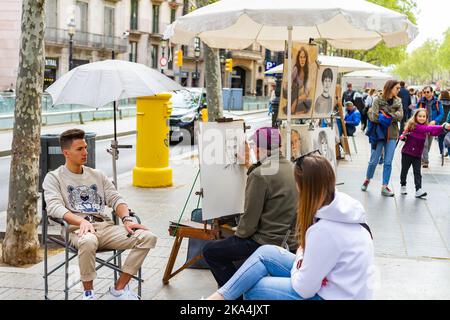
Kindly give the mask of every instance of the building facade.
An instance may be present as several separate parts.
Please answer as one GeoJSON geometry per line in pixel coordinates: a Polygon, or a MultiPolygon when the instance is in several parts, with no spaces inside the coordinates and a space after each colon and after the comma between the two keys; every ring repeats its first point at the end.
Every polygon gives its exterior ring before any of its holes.
{"type": "MultiPolygon", "coordinates": [[[[44,84],[46,88],[69,70],[69,66],[76,67],[83,64],[112,58],[138,62],[160,71],[187,87],[204,87],[204,65],[202,43],[194,39],[188,46],[169,45],[162,38],[165,28],[176,19],[189,11],[190,0],[46,0],[45,56],[46,60],[44,84]],[[183,50],[183,64],[181,68],[175,65],[174,53],[178,50],[183,50]],[[70,53],[72,51],[72,64],[69,63],[70,53]]],[[[233,58],[234,71],[231,75],[223,73],[223,87],[242,88],[245,96],[269,96],[271,79],[264,77],[266,58],[266,49],[254,44],[245,50],[225,51],[226,56],[233,58]]],[[[21,6],[21,0],[0,0],[0,73],[0,92],[15,86],[19,61],[21,6]]]]}

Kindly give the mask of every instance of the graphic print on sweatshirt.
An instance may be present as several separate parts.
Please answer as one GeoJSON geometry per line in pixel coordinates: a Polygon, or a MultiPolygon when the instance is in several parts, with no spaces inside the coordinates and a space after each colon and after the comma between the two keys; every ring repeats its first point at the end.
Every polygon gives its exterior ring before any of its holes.
{"type": "Polygon", "coordinates": [[[69,185],[67,188],[69,195],[68,199],[70,204],[73,209],[79,212],[86,213],[102,213],[104,209],[104,204],[101,196],[97,192],[98,189],[96,183],[88,187],[84,185],[75,187],[69,185]]]}

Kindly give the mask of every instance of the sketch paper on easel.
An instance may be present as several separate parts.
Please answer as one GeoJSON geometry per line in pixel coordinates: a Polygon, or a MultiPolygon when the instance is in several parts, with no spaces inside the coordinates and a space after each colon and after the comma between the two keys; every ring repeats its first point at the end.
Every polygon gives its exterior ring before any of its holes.
{"type": "Polygon", "coordinates": [[[246,181],[246,171],[244,166],[240,164],[240,159],[244,159],[245,142],[244,121],[233,121],[231,122],[203,122],[199,123],[199,144],[200,178],[201,187],[203,191],[202,206],[202,215],[204,220],[217,218],[244,212],[245,189],[246,181]]]}

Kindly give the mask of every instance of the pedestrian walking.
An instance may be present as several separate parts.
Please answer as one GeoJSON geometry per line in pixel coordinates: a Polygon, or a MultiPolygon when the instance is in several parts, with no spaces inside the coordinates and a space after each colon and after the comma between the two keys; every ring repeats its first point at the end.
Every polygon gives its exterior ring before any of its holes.
{"type": "MultiPolygon", "coordinates": [[[[443,109],[442,102],[435,98],[433,93],[433,89],[431,86],[427,86],[423,89],[424,97],[417,103],[417,108],[424,108],[427,110],[428,120],[430,125],[434,125],[439,124],[444,120],[444,113],[443,109]]],[[[423,151],[422,160],[422,164],[423,168],[428,168],[429,164],[429,153],[432,143],[433,137],[429,135],[425,141],[425,146],[423,151]]]]}
{"type": "Polygon", "coordinates": [[[405,195],[407,194],[406,181],[407,175],[410,167],[413,166],[414,179],[416,192],[414,197],[419,198],[425,197],[427,194],[422,188],[421,163],[421,158],[427,136],[427,134],[431,136],[438,136],[447,132],[450,128],[450,124],[446,123],[442,125],[429,125],[428,121],[428,117],[426,109],[417,109],[411,119],[407,123],[405,130],[400,137],[400,140],[405,141],[405,143],[402,149],[402,163],[400,180],[401,184],[401,194],[405,195]]]}
{"type": "Polygon", "coordinates": [[[388,80],[384,87],[382,95],[375,100],[372,107],[369,111],[368,115],[371,122],[367,134],[371,143],[372,151],[365,179],[361,188],[362,191],[366,191],[370,182],[373,177],[383,149],[384,151],[384,160],[381,195],[391,197],[395,195],[388,185],[391,177],[392,165],[397,140],[399,136],[399,129],[398,124],[403,118],[403,107],[400,98],[397,97],[397,94],[400,89],[400,83],[396,80],[388,80]]]}
{"type": "Polygon", "coordinates": [[[404,81],[400,81],[400,89],[398,95],[402,102],[404,116],[400,123],[400,132],[403,132],[405,123],[407,122],[411,115],[409,107],[411,104],[411,98],[408,90],[406,89],[404,81]]]}
{"type": "Polygon", "coordinates": [[[374,252],[370,229],[367,225],[364,208],[360,202],[345,194],[335,191],[335,174],[331,164],[326,158],[314,152],[298,158],[295,165],[294,174],[299,194],[296,232],[299,243],[296,255],[279,246],[269,245],[259,247],[226,284],[208,298],[212,300],[233,300],[244,294],[244,299],[253,300],[329,300],[354,299],[358,300],[371,299],[373,294],[371,279],[373,274],[374,252]]]}
{"type": "Polygon", "coordinates": [[[361,130],[363,130],[363,131],[367,128],[368,114],[368,110],[372,107],[375,96],[376,90],[372,88],[372,89],[369,90],[368,95],[365,100],[364,104],[365,104],[364,108],[361,114],[361,130]]]}
{"type": "MultiPolygon", "coordinates": [[[[442,90],[440,94],[439,100],[442,104],[444,113],[444,118],[450,114],[450,94],[448,90],[442,90]]],[[[447,157],[449,153],[444,150],[444,142],[445,134],[441,134],[438,138],[439,147],[441,156],[443,157],[447,157]]]]}

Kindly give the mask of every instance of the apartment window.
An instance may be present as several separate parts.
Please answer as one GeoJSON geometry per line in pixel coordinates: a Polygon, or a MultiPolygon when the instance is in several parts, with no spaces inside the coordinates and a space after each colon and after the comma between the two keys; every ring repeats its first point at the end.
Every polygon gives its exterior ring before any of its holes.
{"type": "Polygon", "coordinates": [[[153,7],[153,25],[152,32],[155,33],[159,33],[159,5],[154,4],[153,7]]]}
{"type": "Polygon", "coordinates": [[[111,7],[106,6],[104,9],[104,32],[106,44],[109,48],[110,47],[114,45],[114,39],[115,19],[115,9],[111,7]]]}
{"type": "Polygon", "coordinates": [[[152,33],[159,33],[159,19],[160,5],[153,5],[153,18],[152,33]]]}
{"type": "Polygon", "coordinates": [[[131,43],[130,41],[129,56],[129,61],[133,62],[137,62],[137,42],[132,41],[131,43]]]}
{"type": "Polygon", "coordinates": [[[171,12],[170,23],[173,23],[175,21],[176,17],[176,9],[171,9],[171,12]]]}
{"type": "Polygon", "coordinates": [[[75,19],[76,23],[76,29],[79,31],[84,32],[88,32],[88,3],[80,1],[76,1],[76,15],[75,19]]]}
{"type": "Polygon", "coordinates": [[[46,28],[50,28],[55,29],[57,28],[57,0],[47,0],[45,3],[46,28]]]}
{"type": "Polygon", "coordinates": [[[157,69],[158,67],[158,49],[159,49],[158,45],[152,45],[152,51],[151,55],[152,59],[151,66],[152,68],[157,69]]]}
{"type": "Polygon", "coordinates": [[[130,24],[130,29],[133,30],[137,30],[138,28],[138,13],[139,1],[137,0],[131,0],[131,5],[130,24]]]}

